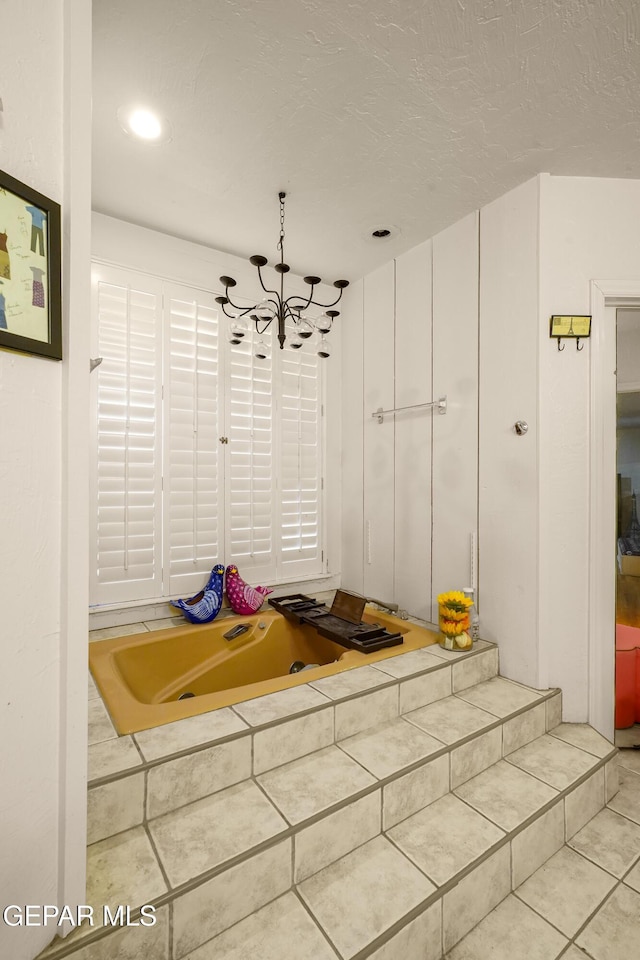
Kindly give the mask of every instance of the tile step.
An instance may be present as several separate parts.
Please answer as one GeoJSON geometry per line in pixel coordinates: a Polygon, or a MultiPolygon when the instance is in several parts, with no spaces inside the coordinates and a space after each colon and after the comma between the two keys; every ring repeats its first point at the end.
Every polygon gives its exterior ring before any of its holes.
{"type": "MultiPolygon", "coordinates": [[[[326,680],[365,685],[363,690],[331,688],[332,700],[313,689],[297,688],[237,706],[254,721],[287,708],[291,713],[249,726],[233,711],[227,708],[127,737],[99,741],[89,749],[88,841],[89,845],[159,817],[248,779],[272,779],[274,770],[338,744],[377,782],[405,767],[405,773],[428,757],[451,749],[456,751],[452,784],[460,782],[471,759],[472,748],[463,749],[466,742],[487,733],[479,746],[495,758],[560,721],[560,691],[539,692],[497,677],[497,650],[487,645],[472,658],[452,664],[436,655],[408,654],[394,659],[406,662],[400,678],[369,665],[326,680]],[[397,724],[396,738],[391,730],[385,746],[401,759],[383,760],[384,746],[370,736],[373,724],[397,724]],[[464,679],[477,681],[473,685],[463,686],[464,679]],[[465,667],[466,674],[455,674],[458,667],[465,667]]],[[[386,660],[384,669],[403,669],[386,660]]]]}
{"type": "MultiPolygon", "coordinates": [[[[612,780],[614,748],[587,726],[563,724],[534,738],[502,757],[503,735],[515,718],[530,734],[530,713],[542,705],[545,711],[556,693],[542,695],[503,717],[492,715],[489,727],[480,727],[460,743],[441,744],[428,731],[432,718],[419,707],[421,728],[407,716],[389,722],[161,816],[89,847],[89,902],[151,903],[171,931],[172,943],[156,955],[178,960],[293,889],[286,906],[304,927],[301,910],[323,931],[331,957],[386,957],[387,939],[401,944],[415,929],[432,931],[438,914],[448,950],[501,900],[605,803],[605,769],[612,780]],[[402,745],[396,727],[405,725],[414,750],[436,750],[390,772],[387,764],[402,745]],[[351,931],[353,916],[367,917],[361,939],[351,931]],[[466,750],[460,759],[460,783],[450,781],[458,750],[466,750]],[[500,738],[500,753],[495,754],[487,738],[500,738]],[[367,875],[374,888],[364,895],[361,889],[367,875]],[[373,910],[370,917],[358,899],[363,897],[373,910]]],[[[470,717],[478,702],[503,711],[527,689],[495,677],[433,704],[470,717]]],[[[93,928],[56,942],[41,957],[59,957],[78,952],[79,960],[116,956],[114,938],[148,933],[93,928]]]]}

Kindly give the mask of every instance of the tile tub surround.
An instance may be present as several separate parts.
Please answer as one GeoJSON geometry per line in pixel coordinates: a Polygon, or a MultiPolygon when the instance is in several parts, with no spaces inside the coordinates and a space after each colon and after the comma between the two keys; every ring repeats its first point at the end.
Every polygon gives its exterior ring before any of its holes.
{"type": "MultiPolygon", "coordinates": [[[[96,686],[101,691],[117,731],[126,735],[244,701],[248,724],[257,725],[294,712],[295,697],[272,697],[272,701],[263,702],[264,695],[279,694],[305,686],[304,703],[298,706],[298,712],[327,698],[341,700],[351,693],[384,684],[390,674],[373,670],[374,663],[397,659],[399,653],[416,652],[438,641],[431,625],[409,622],[369,606],[364,610],[363,619],[402,634],[400,646],[365,652],[349,650],[306,627],[300,628],[270,606],[253,615],[197,627],[178,616],[151,633],[143,623],[134,634],[122,628],[106,628],[107,635],[89,644],[89,662],[96,686]],[[318,661],[311,671],[290,674],[289,668],[293,660],[318,661]],[[242,622],[251,632],[228,642],[228,626],[242,622]],[[327,697],[319,691],[314,699],[310,682],[329,683],[327,697]],[[220,689],[207,689],[211,670],[218,676],[220,689]],[[185,699],[177,695],[189,690],[196,690],[197,696],[185,699]],[[240,677],[236,671],[247,674],[242,665],[251,660],[250,675],[240,677]],[[352,676],[360,668],[358,677],[352,676]]],[[[423,659],[424,669],[434,659],[423,659]]]]}
{"type": "MultiPolygon", "coordinates": [[[[116,788],[100,789],[122,778],[145,777],[145,809],[136,819],[130,807],[113,821],[113,832],[144,822],[201,799],[251,776],[257,777],[335,744],[378,780],[406,772],[447,751],[448,744],[459,748],[452,762],[454,787],[500,758],[502,724],[523,722],[530,710],[541,710],[556,691],[538,692],[511,716],[507,711],[515,697],[508,680],[494,688],[506,697],[504,706],[490,715],[450,692],[453,670],[463,664],[421,652],[421,660],[409,653],[411,674],[406,666],[389,673],[371,666],[350,670],[349,691],[343,699],[337,699],[340,691],[333,686],[331,698],[309,686],[264,697],[265,706],[255,701],[170,723],[161,727],[92,744],[90,748],[90,804],[93,838],[108,836],[105,825],[111,822],[108,800],[116,788]],[[404,687],[420,683],[442,698],[398,717],[404,687]],[[425,722],[425,712],[436,711],[435,720],[425,722]],[[474,746],[476,733],[486,733],[485,737],[474,746]],[[375,731],[380,721],[386,724],[384,732],[375,731]],[[435,736],[423,728],[430,724],[435,736]],[[121,756],[122,769],[116,769],[121,756]]],[[[494,648],[488,645],[461,657],[494,663],[494,648]]],[[[97,722],[103,734],[108,717],[97,699],[97,722]]],[[[463,691],[465,696],[481,696],[488,680],[463,691]]],[[[402,802],[388,821],[398,817],[402,802]]],[[[390,803],[393,789],[387,791],[390,803]]]]}
{"type": "MultiPolygon", "coordinates": [[[[518,724],[519,739],[551,739],[538,725],[550,702],[559,703],[558,691],[537,692],[505,680],[495,683],[495,647],[484,645],[455,659],[420,651],[421,657],[406,653],[366,668],[361,682],[356,668],[349,692],[300,686],[301,698],[279,697],[201,715],[127,737],[100,739],[93,746],[91,791],[107,786],[118,795],[136,777],[145,779],[143,821],[89,847],[90,863],[107,863],[102,853],[112,842],[123,849],[142,842],[163,881],[161,888],[130,891],[130,879],[117,863],[103,895],[107,902],[151,903],[169,913],[169,959],[220,957],[239,949],[232,933],[248,918],[287,895],[295,898],[310,919],[302,942],[327,943],[327,956],[392,959],[396,945],[412,960],[424,960],[415,938],[422,929],[431,944],[445,943],[448,950],[508,894],[513,886],[512,855],[529,875],[539,867],[537,824],[542,821],[546,859],[564,844],[565,808],[572,795],[612,762],[600,748],[591,753],[559,737],[553,739],[561,750],[570,750],[574,766],[586,756],[586,771],[562,789],[546,784],[499,752],[508,725],[518,724]],[[392,876],[407,877],[407,884],[385,897],[380,920],[364,926],[351,924],[358,902],[376,903],[382,891],[371,864],[386,864],[392,876]],[[421,818],[455,826],[456,848],[431,857],[420,835],[421,818]],[[264,771],[249,763],[262,736],[278,742],[277,764],[264,771]],[[366,728],[341,739],[335,724],[336,708],[352,706],[359,725],[366,717],[366,728]],[[299,728],[319,722],[323,730],[331,730],[331,742],[300,748],[299,728]],[[501,787],[511,792],[518,815],[510,818],[485,806],[501,787]],[[414,720],[435,706],[443,725],[427,730],[414,720]],[[459,692],[453,694],[455,670],[474,657],[482,662],[458,677],[459,692]],[[482,721],[479,726],[460,724],[461,711],[482,721]],[[390,714],[378,700],[381,693],[397,707],[390,714]],[[486,769],[474,770],[472,757],[480,757],[486,769]],[[412,691],[402,712],[403,687],[412,691]],[[212,791],[194,800],[199,788],[212,791]],[[535,711],[535,724],[526,720],[535,711]]],[[[47,951],[53,959],[78,952],[78,960],[106,960],[114,932],[88,929],[73,934],[47,951]]],[[[302,916],[287,899],[283,916],[302,916]]],[[[299,960],[294,944],[283,958],[299,960]]],[[[275,931],[272,949],[281,949],[275,931]]],[[[253,924],[243,927],[250,939],[253,924]]]]}

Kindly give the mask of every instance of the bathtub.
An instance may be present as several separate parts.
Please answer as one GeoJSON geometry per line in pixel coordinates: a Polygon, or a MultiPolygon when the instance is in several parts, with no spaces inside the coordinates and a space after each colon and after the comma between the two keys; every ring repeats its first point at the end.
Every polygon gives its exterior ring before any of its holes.
{"type": "Polygon", "coordinates": [[[295,624],[275,611],[267,610],[250,617],[227,617],[207,625],[186,625],[155,632],[92,642],[89,646],[89,668],[119,734],[133,733],[288,688],[438,642],[436,633],[367,606],[363,619],[403,634],[403,645],[368,654],[345,648],[319,635],[313,627],[295,624]],[[239,624],[249,628],[235,639],[227,640],[223,635],[239,624]],[[295,661],[319,665],[290,675],[289,669],[295,661]]]}

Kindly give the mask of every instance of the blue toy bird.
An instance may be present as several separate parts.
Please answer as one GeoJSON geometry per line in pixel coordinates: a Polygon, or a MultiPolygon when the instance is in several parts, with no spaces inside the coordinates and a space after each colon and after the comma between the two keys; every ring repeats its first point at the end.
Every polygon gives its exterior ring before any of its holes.
{"type": "Polygon", "coordinates": [[[171,601],[171,605],[181,610],[187,620],[195,624],[203,624],[213,621],[221,608],[223,597],[223,582],[225,569],[223,565],[218,564],[213,567],[207,583],[204,589],[190,599],[171,601]]]}

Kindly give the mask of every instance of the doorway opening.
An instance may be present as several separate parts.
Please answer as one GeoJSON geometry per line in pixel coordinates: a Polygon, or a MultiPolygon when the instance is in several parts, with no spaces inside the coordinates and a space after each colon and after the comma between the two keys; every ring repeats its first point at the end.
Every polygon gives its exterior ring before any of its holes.
{"type": "Polygon", "coordinates": [[[616,321],[617,382],[616,387],[616,460],[617,486],[616,553],[616,670],[615,744],[621,748],[640,748],[640,524],[639,520],[640,500],[640,307],[617,308],[616,321]]]}

